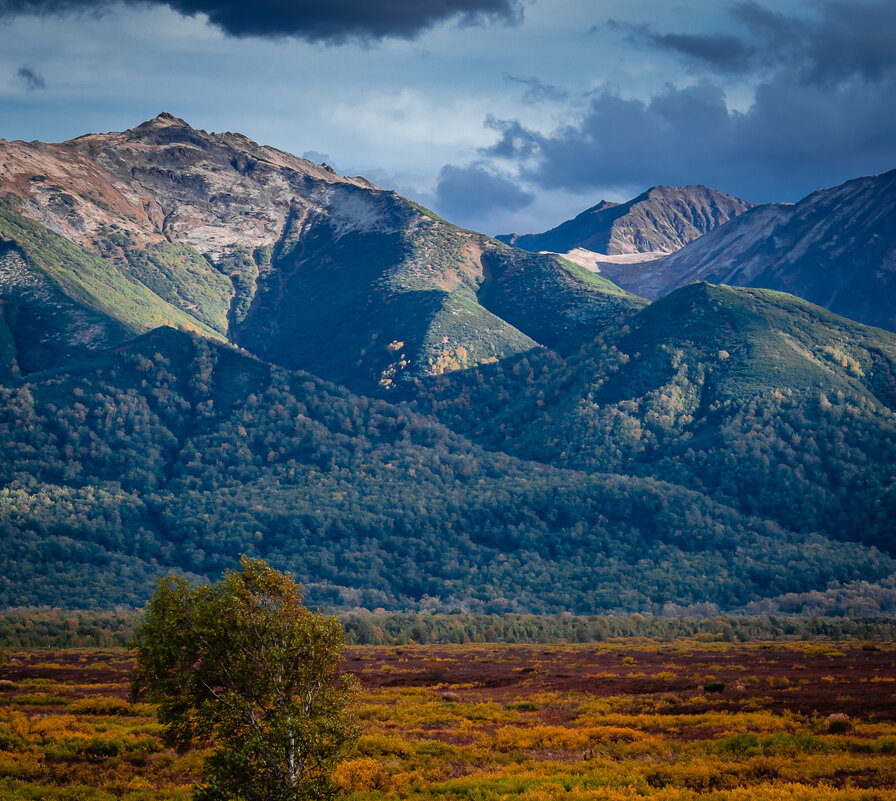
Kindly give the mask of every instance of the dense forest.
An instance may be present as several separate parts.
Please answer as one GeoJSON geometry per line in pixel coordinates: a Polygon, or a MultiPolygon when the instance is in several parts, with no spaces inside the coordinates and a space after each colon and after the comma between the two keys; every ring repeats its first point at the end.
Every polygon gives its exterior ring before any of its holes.
{"type": "Polygon", "coordinates": [[[218,575],[242,552],[288,570],[304,585],[310,603],[331,608],[427,608],[473,612],[661,612],[665,605],[715,604],[720,609],[737,609],[759,599],[808,592],[858,580],[879,581],[896,572],[896,559],[875,547],[749,515],[678,484],[645,475],[612,474],[555,467],[483,448],[409,408],[355,395],[306,374],[286,372],[195,334],[163,327],[111,352],[102,352],[0,389],[2,574],[0,605],[54,604],[87,607],[143,603],[159,574],[173,569],[195,577],[218,575]]]}
{"type": "MultiPolygon", "coordinates": [[[[704,642],[803,641],[892,641],[896,633],[893,616],[867,617],[768,615],[748,616],[706,615],[699,617],[644,616],[640,614],[612,616],[534,615],[504,614],[339,613],[348,645],[384,645],[492,643],[593,643],[635,638],[671,641],[688,637],[704,642]]],[[[92,611],[51,608],[29,608],[0,611],[0,649],[16,650],[76,648],[120,648],[132,646],[144,613],[136,610],[92,611]]]]}
{"type": "Polygon", "coordinates": [[[693,489],[741,512],[774,521],[787,529],[873,545],[892,555],[896,514],[896,336],[857,324],[782,293],[698,284],[684,288],[655,303],[615,329],[609,329],[568,357],[548,350],[423,383],[412,404],[485,447],[563,468],[646,477],[693,489]]]}

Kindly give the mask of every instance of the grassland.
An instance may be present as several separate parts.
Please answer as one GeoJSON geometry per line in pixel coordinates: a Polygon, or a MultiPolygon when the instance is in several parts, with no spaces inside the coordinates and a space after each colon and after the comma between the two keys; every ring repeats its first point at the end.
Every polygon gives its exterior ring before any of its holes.
{"type": "MultiPolygon", "coordinates": [[[[734,644],[703,641],[699,637],[666,642],[633,637],[586,645],[489,645],[354,647],[347,652],[346,667],[361,680],[360,739],[336,777],[352,801],[392,798],[485,801],[489,799],[702,799],[886,799],[896,795],[896,646],[889,643],[794,642],[734,644]]],[[[0,696],[0,797],[14,801],[49,799],[91,801],[188,798],[204,754],[201,748],[180,755],[163,747],[151,706],[126,703],[131,658],[123,650],[13,652],[2,670],[4,682],[0,696]]]]}

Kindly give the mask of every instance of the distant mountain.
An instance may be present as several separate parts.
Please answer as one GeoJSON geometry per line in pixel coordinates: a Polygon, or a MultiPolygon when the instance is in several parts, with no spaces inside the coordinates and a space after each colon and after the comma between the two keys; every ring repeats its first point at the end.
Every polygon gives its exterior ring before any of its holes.
{"type": "Polygon", "coordinates": [[[754,204],[700,185],[679,187],[656,186],[626,203],[618,204],[604,201],[556,227],[540,234],[498,236],[502,242],[533,252],[545,251],[565,253],[579,248],[606,255],[645,253],[670,253],[750,209],[754,204]]]}
{"type": "Polygon", "coordinates": [[[485,236],[456,227],[394,193],[381,190],[362,178],[343,178],[328,168],[258,144],[238,134],[201,132],[167,113],[123,133],[91,134],[60,144],[0,142],[0,289],[4,303],[5,336],[18,368],[26,372],[59,363],[73,353],[116,344],[161,324],[173,324],[233,342],[274,363],[315,373],[365,391],[385,391],[405,380],[472,366],[544,345],[556,346],[592,338],[606,323],[644,304],[599,276],[556,256],[526,255],[485,236]]]}
{"type": "Polygon", "coordinates": [[[896,169],[881,175],[855,179],[837,187],[817,191],[796,204],[773,204],[756,207],[663,259],[619,269],[611,279],[631,291],[648,298],[662,297],[676,288],[697,281],[766,288],[789,292],[840,314],[871,325],[896,330],[896,169]]]}

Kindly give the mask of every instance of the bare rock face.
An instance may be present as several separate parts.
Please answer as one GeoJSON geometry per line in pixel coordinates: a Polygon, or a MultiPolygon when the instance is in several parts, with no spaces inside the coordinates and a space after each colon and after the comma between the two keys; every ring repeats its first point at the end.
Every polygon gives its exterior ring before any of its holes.
{"type": "Polygon", "coordinates": [[[122,133],[90,134],[60,144],[0,142],[0,185],[24,198],[27,215],[78,244],[89,246],[111,226],[130,234],[141,244],[166,240],[184,244],[215,257],[234,244],[251,250],[276,243],[298,198],[306,201],[307,209],[326,208],[331,186],[374,188],[367,180],[343,178],[328,168],[258,144],[239,134],[211,134],[194,129],[182,120],[166,113],[122,133]]]}
{"type": "Polygon", "coordinates": [[[679,187],[655,186],[627,203],[619,204],[604,201],[555,228],[540,234],[502,236],[497,238],[511,245],[535,252],[542,251],[565,253],[579,249],[607,255],[635,254],[639,253],[664,254],[675,251],[714,228],[743,213],[754,205],[738,198],[698,185],[679,187]]]}

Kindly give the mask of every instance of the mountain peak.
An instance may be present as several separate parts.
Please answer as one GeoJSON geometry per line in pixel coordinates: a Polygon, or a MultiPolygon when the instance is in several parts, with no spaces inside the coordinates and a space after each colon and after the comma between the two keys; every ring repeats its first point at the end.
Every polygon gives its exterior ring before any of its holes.
{"type": "Polygon", "coordinates": [[[540,234],[519,235],[498,238],[507,243],[527,250],[566,253],[579,248],[602,254],[669,253],[749,209],[753,204],[701,185],[675,186],[656,185],[623,204],[604,201],[555,228],[540,234]]]}
{"type": "Polygon", "coordinates": [[[170,129],[184,129],[192,133],[196,130],[184,120],[175,116],[168,112],[162,112],[155,117],[142,123],[134,128],[128,129],[125,133],[131,136],[137,136],[150,134],[170,129]]]}
{"type": "Polygon", "coordinates": [[[588,209],[584,214],[592,214],[601,212],[608,209],[621,205],[617,202],[602,200],[597,204],[588,209]]]}
{"type": "Polygon", "coordinates": [[[671,195],[679,196],[696,197],[714,196],[725,197],[732,197],[722,192],[710,188],[702,184],[672,185],[666,185],[661,184],[652,186],[640,195],[635,200],[643,198],[667,197],[671,195]]]}
{"type": "Polygon", "coordinates": [[[173,125],[177,125],[191,127],[185,120],[179,118],[168,112],[163,111],[152,120],[146,122],[144,125],[148,125],[151,124],[160,127],[165,127],[173,125]]]}
{"type": "Polygon", "coordinates": [[[766,204],[689,244],[682,250],[650,264],[649,270],[608,277],[630,291],[650,298],[665,295],[678,287],[698,280],[790,292],[825,308],[864,323],[896,331],[894,263],[896,259],[892,221],[896,212],[896,170],[879,175],[854,179],[836,187],[818,190],[795,204],[766,204]]]}

